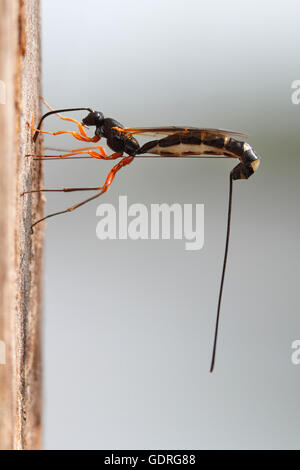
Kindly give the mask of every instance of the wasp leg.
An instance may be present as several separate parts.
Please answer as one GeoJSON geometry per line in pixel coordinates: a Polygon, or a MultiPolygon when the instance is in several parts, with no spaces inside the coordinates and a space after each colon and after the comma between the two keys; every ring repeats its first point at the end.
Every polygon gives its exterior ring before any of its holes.
{"type": "Polygon", "coordinates": [[[75,210],[85,204],[97,198],[106,192],[110,186],[116,174],[120,169],[129,164],[134,160],[134,157],[126,156],[117,164],[112,168],[107,177],[103,186],[96,188],[65,188],[58,190],[57,189],[53,190],[44,190],[46,189],[30,191],[31,192],[56,191],[61,191],[66,192],[86,190],[101,190],[97,194],[81,202],[62,211],[50,214],[38,220],[32,224],[32,228],[39,223],[51,217],[62,214],[74,211],[75,210]]]}
{"type": "Polygon", "coordinates": [[[26,157],[34,157],[38,159],[44,159],[53,158],[57,159],[61,158],[65,158],[76,155],[87,154],[91,156],[92,158],[108,160],[112,160],[120,158],[124,154],[120,153],[115,153],[111,155],[107,155],[106,152],[102,146],[95,146],[93,147],[86,147],[86,149],[94,148],[98,148],[100,153],[89,150],[84,150],[85,148],[71,150],[69,153],[56,155],[45,155],[31,154],[27,154],[26,157]]]}
{"type": "Polygon", "coordinates": [[[67,192],[84,191],[88,191],[99,190],[103,188],[101,187],[77,187],[75,188],[69,187],[65,188],[57,189],[42,189],[26,191],[20,194],[23,196],[26,194],[36,193],[47,192],[67,192]]]}
{"type": "MultiPolygon", "coordinates": [[[[55,113],[60,119],[75,123],[77,125],[79,132],[83,137],[88,138],[83,126],[79,121],[73,118],[63,116],[59,113],[55,113]]],[[[41,98],[44,104],[52,111],[54,111],[54,108],[53,108],[46,102],[44,98],[41,98]]]]}
{"type": "Polygon", "coordinates": [[[94,136],[91,138],[87,136],[85,137],[76,132],[72,131],[59,131],[55,132],[43,131],[32,126],[31,124],[27,123],[27,126],[33,131],[43,134],[54,135],[54,136],[62,134],[69,134],[73,135],[74,138],[81,141],[90,142],[98,142],[100,139],[100,137],[96,136],[94,136]]]}

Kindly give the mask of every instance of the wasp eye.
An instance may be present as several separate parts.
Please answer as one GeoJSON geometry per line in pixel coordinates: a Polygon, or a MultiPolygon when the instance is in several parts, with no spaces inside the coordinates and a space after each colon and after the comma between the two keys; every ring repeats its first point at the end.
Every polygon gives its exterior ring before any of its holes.
{"type": "Polygon", "coordinates": [[[102,123],[104,119],[104,115],[100,112],[94,111],[95,112],[91,112],[82,120],[82,124],[89,126],[100,126],[102,123]]]}

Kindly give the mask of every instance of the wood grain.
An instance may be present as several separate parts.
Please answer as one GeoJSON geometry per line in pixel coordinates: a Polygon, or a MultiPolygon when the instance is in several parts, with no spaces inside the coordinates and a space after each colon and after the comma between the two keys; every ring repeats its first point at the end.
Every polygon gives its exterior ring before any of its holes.
{"type": "Polygon", "coordinates": [[[38,449],[41,445],[41,363],[40,343],[41,323],[42,243],[42,227],[38,226],[32,236],[30,228],[32,221],[42,215],[43,201],[40,196],[19,196],[24,191],[40,187],[42,180],[42,168],[40,164],[24,157],[28,153],[40,152],[41,148],[34,147],[27,124],[33,117],[38,118],[40,109],[40,9],[39,0],[0,0],[0,77],[5,89],[5,98],[0,105],[0,339],[6,350],[6,364],[0,364],[0,449],[38,449]]]}

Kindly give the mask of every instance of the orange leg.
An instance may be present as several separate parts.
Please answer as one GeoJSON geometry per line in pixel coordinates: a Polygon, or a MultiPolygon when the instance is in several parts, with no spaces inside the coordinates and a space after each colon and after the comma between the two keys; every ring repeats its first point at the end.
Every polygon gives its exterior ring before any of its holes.
{"type": "Polygon", "coordinates": [[[111,155],[107,155],[106,151],[105,150],[102,146],[94,146],[90,147],[85,147],[78,149],[73,149],[68,153],[56,155],[55,156],[51,155],[43,155],[29,154],[25,155],[28,157],[33,157],[41,159],[54,157],[57,158],[64,158],[76,155],[85,154],[87,154],[94,158],[98,159],[111,160],[120,158],[124,154],[120,153],[115,153],[111,155]],[[94,151],[89,150],[95,148],[99,149],[99,153],[94,151]]]}
{"type": "Polygon", "coordinates": [[[28,122],[28,126],[32,131],[37,132],[43,134],[54,135],[54,136],[62,134],[69,134],[73,135],[74,138],[81,141],[90,142],[98,142],[100,139],[100,137],[96,136],[94,136],[91,138],[87,136],[86,137],[76,132],[72,131],[65,131],[49,132],[40,130],[35,128],[30,124],[28,122]]]}
{"type": "MultiPolygon", "coordinates": [[[[89,138],[86,133],[83,126],[80,122],[73,118],[63,116],[59,113],[55,113],[60,119],[75,123],[77,125],[79,132],[83,137],[88,138],[89,138]]],[[[52,111],[54,111],[54,108],[51,107],[44,99],[45,98],[41,98],[44,104],[52,111]]]]}
{"type": "Polygon", "coordinates": [[[129,164],[134,160],[134,157],[128,156],[122,158],[122,160],[113,167],[109,173],[107,177],[103,186],[95,188],[71,188],[55,189],[51,189],[33,190],[22,194],[37,192],[47,192],[45,191],[60,192],[82,191],[89,190],[95,190],[100,191],[95,195],[77,204],[66,209],[66,210],[50,214],[40,219],[33,224],[32,228],[39,223],[44,220],[51,217],[62,214],[66,213],[71,212],[85,204],[97,198],[106,192],[110,186],[116,174],[120,169],[129,164]]]}

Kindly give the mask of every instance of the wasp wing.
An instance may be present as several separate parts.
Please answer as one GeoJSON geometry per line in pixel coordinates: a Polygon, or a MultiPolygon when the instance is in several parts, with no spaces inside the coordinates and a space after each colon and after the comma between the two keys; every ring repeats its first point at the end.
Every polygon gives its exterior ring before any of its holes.
{"type": "Polygon", "coordinates": [[[154,127],[126,128],[122,129],[122,132],[130,134],[153,135],[170,135],[182,132],[186,132],[191,134],[195,132],[204,132],[209,134],[232,137],[243,139],[247,138],[249,136],[246,134],[229,130],[213,128],[204,128],[181,126],[167,126],[165,127],[154,127]]]}

